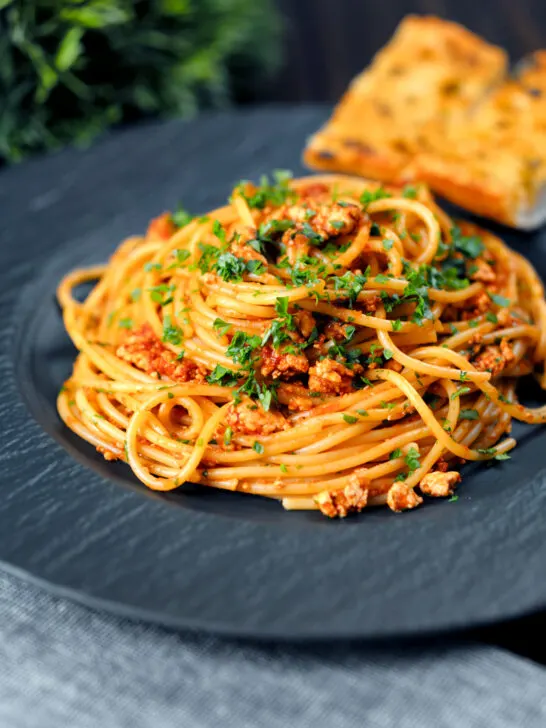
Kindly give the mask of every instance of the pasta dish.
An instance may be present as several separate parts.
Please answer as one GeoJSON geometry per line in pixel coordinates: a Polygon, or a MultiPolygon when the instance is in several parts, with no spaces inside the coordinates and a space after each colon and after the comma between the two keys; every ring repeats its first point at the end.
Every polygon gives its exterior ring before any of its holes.
{"type": "Polygon", "coordinates": [[[60,283],[58,294],[66,329],[79,352],[71,375],[58,395],[58,412],[66,425],[110,460],[124,460],[140,481],[153,490],[168,491],[191,483],[278,499],[286,509],[315,509],[330,517],[361,511],[367,505],[387,504],[394,512],[415,508],[426,496],[453,497],[464,461],[503,460],[517,443],[509,436],[512,418],[534,424],[546,422],[546,408],[528,409],[516,401],[517,379],[533,373],[546,389],[546,308],[542,283],[530,263],[489,232],[467,222],[455,223],[436,205],[426,186],[384,187],[361,179],[332,175],[293,180],[284,172],[255,184],[244,181],[235,187],[227,205],[198,218],[181,210],[153,219],[145,235],[125,239],[106,265],[70,272],[60,283]],[[82,303],[76,295],[78,286],[89,281],[95,285],[82,303]]]}

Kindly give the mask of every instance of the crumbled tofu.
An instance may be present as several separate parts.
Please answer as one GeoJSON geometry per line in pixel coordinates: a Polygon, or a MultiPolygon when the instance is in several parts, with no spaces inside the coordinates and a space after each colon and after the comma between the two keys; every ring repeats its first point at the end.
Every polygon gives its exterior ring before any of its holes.
{"type": "Polygon", "coordinates": [[[314,366],[309,369],[309,389],[312,391],[335,394],[346,393],[352,390],[352,384],[354,375],[362,371],[362,367],[357,364],[351,369],[336,361],[331,359],[324,359],[317,362],[314,366]]]}
{"type": "Polygon", "coordinates": [[[230,427],[236,432],[244,434],[261,435],[265,435],[284,430],[289,429],[290,425],[283,415],[279,412],[271,410],[267,411],[259,404],[248,398],[244,398],[238,405],[232,404],[227,410],[225,421],[226,426],[230,427]]]}
{"type": "Polygon", "coordinates": [[[329,491],[325,490],[316,495],[314,499],[319,508],[323,514],[331,518],[339,517],[344,518],[350,513],[354,513],[362,511],[367,504],[368,496],[368,490],[358,476],[349,476],[350,484],[346,486],[342,489],[329,491]]]}
{"type": "Polygon", "coordinates": [[[461,480],[461,476],[459,472],[455,471],[451,471],[445,472],[438,471],[431,472],[424,476],[419,485],[421,492],[434,497],[444,497],[452,495],[456,486],[461,480]]]}
{"type": "Polygon", "coordinates": [[[415,508],[423,502],[423,499],[416,493],[414,489],[410,487],[404,482],[395,482],[390,488],[387,495],[387,504],[392,511],[399,512],[415,508]]]}

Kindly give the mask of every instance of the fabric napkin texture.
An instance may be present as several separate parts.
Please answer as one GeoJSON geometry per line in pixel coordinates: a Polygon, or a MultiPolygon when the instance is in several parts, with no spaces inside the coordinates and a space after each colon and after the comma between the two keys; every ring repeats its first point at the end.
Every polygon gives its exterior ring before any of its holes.
{"type": "Polygon", "coordinates": [[[403,646],[392,649],[355,645],[288,646],[259,645],[207,636],[181,633],[87,609],[2,573],[0,577],[0,727],[5,728],[276,728],[429,728],[533,728],[546,725],[546,671],[541,667],[496,648],[476,644],[403,646]]]}

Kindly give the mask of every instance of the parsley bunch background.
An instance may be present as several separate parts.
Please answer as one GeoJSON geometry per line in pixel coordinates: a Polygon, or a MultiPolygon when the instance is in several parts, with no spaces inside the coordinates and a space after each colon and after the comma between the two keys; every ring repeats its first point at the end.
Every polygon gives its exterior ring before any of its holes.
{"type": "Polygon", "coordinates": [[[265,74],[276,68],[279,60],[280,21],[271,0],[97,0],[0,0],[0,161],[16,161],[32,152],[57,148],[68,143],[84,144],[108,126],[150,115],[186,116],[203,107],[227,105],[231,101],[250,97],[265,74]]]}

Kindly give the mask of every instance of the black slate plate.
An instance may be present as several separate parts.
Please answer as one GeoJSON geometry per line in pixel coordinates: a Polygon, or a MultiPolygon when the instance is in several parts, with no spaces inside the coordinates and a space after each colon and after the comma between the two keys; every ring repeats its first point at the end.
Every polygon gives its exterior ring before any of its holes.
{"type": "MultiPolygon", "coordinates": [[[[53,296],[61,274],[77,264],[103,261],[123,236],[142,230],[150,217],[182,200],[191,211],[202,212],[223,202],[232,182],[283,166],[303,173],[298,160],[306,136],[324,120],[325,109],[268,109],[204,116],[189,123],[177,122],[141,127],[111,137],[85,152],[71,151],[1,172],[0,203],[3,215],[0,237],[1,414],[0,555],[4,568],[21,572],[81,601],[167,624],[263,638],[373,638],[424,633],[470,626],[511,617],[546,606],[546,581],[543,576],[546,559],[546,461],[544,429],[517,427],[520,444],[511,462],[468,470],[457,502],[432,502],[413,512],[397,516],[384,508],[341,522],[331,522],[313,514],[284,512],[277,504],[248,496],[210,492],[193,486],[162,498],[141,487],[122,464],[108,464],[63,427],[55,412],[55,393],[69,372],[74,352],[65,334],[53,296]]],[[[527,235],[501,232],[546,275],[546,234],[527,235]]]]}

